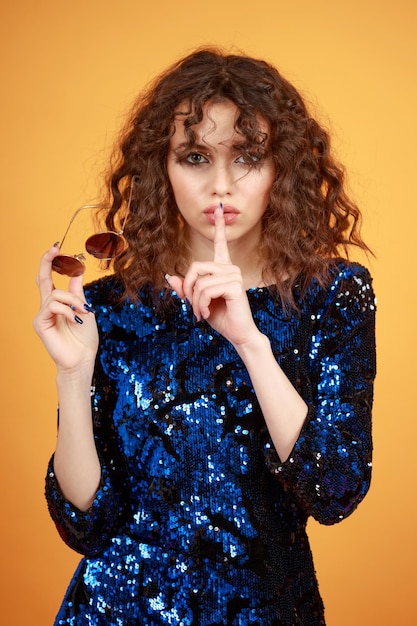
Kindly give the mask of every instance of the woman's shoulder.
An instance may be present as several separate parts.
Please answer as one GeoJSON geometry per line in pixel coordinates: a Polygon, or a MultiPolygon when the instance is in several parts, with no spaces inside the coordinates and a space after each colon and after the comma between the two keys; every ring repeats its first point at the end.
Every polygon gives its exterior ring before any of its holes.
{"type": "Polygon", "coordinates": [[[335,293],[339,293],[344,290],[348,289],[350,284],[354,290],[362,289],[367,290],[372,289],[372,278],[368,269],[360,263],[342,258],[338,258],[331,261],[328,267],[328,271],[327,275],[321,278],[315,278],[307,288],[307,293],[314,297],[333,298],[335,293]]]}
{"type": "Polygon", "coordinates": [[[335,278],[339,277],[341,279],[359,279],[372,281],[370,273],[367,267],[356,261],[352,261],[342,258],[338,258],[334,260],[334,263],[330,267],[330,271],[335,277],[335,278]]]}
{"type": "Polygon", "coordinates": [[[354,316],[361,318],[368,312],[375,312],[376,300],[373,288],[371,275],[367,267],[358,262],[338,258],[331,263],[327,279],[322,283],[316,280],[312,283],[307,291],[306,299],[310,306],[328,314],[332,313],[338,316],[354,316]]]}
{"type": "Polygon", "coordinates": [[[285,309],[277,293],[277,289],[273,286],[266,288],[254,288],[248,291],[249,300],[254,303],[254,307],[259,306],[265,311],[273,312],[274,316],[280,315],[284,319],[300,319],[300,317],[314,315],[320,310],[328,310],[334,306],[349,306],[349,301],[360,303],[361,308],[367,307],[374,308],[375,300],[372,284],[372,278],[368,269],[360,263],[341,258],[331,260],[326,276],[313,278],[307,286],[302,287],[302,277],[294,284],[293,293],[295,307],[292,314],[285,309]]]}
{"type": "Polygon", "coordinates": [[[372,278],[368,268],[358,262],[348,260],[340,258],[334,261],[330,268],[329,277],[328,293],[332,296],[335,292],[340,294],[342,291],[347,296],[352,294],[372,292],[372,278]]]}
{"type": "Polygon", "coordinates": [[[93,308],[99,329],[104,333],[120,336],[131,333],[137,337],[142,337],[150,334],[158,324],[158,318],[156,312],[157,303],[154,297],[154,288],[149,284],[140,290],[137,301],[133,301],[126,294],[123,282],[116,275],[109,275],[86,284],[84,291],[86,300],[93,308]]]}

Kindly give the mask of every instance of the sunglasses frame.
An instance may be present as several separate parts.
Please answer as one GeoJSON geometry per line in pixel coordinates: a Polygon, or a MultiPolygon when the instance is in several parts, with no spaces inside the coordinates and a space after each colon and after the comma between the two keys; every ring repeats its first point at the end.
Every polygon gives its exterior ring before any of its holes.
{"type": "MultiPolygon", "coordinates": [[[[84,253],[73,255],[58,254],[52,261],[52,270],[62,275],[73,277],[82,275],[85,271],[85,258],[84,253]],[[75,266],[72,271],[66,270],[65,264],[71,263],[75,266]]],[[[88,250],[88,242],[95,237],[102,235],[109,235],[119,237],[126,248],[126,241],[123,234],[132,199],[134,183],[138,181],[138,176],[133,176],[131,181],[130,190],[127,207],[121,230],[118,232],[108,230],[95,233],[86,239],[85,244],[86,252],[92,256],[101,260],[110,260],[120,255],[122,250],[116,254],[108,257],[103,257],[88,250]]],[[[61,248],[64,243],[71,226],[79,213],[84,210],[89,209],[105,209],[110,207],[103,204],[87,204],[78,208],[72,216],[69,222],[59,246],[61,248]]]]}

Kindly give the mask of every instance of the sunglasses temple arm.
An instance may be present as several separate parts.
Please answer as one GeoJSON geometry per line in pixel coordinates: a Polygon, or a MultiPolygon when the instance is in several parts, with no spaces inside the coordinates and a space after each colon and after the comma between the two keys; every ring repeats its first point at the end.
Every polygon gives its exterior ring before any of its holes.
{"type": "Polygon", "coordinates": [[[120,234],[123,234],[125,226],[130,209],[132,199],[133,195],[134,186],[138,183],[139,179],[139,175],[134,175],[132,178],[130,187],[130,191],[126,211],[123,222],[121,226],[121,230],[120,234]]]}
{"type": "Polygon", "coordinates": [[[59,247],[62,248],[64,242],[71,226],[78,214],[82,211],[86,209],[94,209],[105,208],[104,205],[98,204],[95,204],[91,205],[84,205],[78,208],[75,212],[71,218],[64,234],[59,244],[59,247]]]}
{"type": "MultiPolygon", "coordinates": [[[[99,204],[95,204],[91,205],[84,205],[78,208],[73,215],[70,220],[66,230],[60,242],[59,246],[61,249],[71,226],[78,214],[82,211],[86,209],[96,209],[105,208],[105,205],[99,204]]],[[[121,233],[123,233],[126,222],[129,212],[132,199],[134,186],[139,180],[139,176],[135,175],[137,176],[133,176],[131,183],[129,196],[128,203],[125,216],[123,221],[121,233]]]]}

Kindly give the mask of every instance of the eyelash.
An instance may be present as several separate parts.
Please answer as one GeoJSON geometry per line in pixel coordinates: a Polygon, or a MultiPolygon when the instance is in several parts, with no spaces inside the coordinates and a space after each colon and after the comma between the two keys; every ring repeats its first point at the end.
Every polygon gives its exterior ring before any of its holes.
{"type": "MultiPolygon", "coordinates": [[[[193,152],[188,153],[179,159],[180,162],[184,162],[190,166],[194,167],[205,164],[209,162],[208,158],[203,154],[199,152],[193,152]],[[195,161],[191,160],[196,157],[204,160],[195,161]]],[[[239,158],[244,160],[239,163],[250,167],[255,167],[260,165],[263,159],[258,155],[254,154],[252,155],[248,155],[240,154],[235,160],[235,162],[239,162],[239,158]],[[247,160],[250,156],[250,161],[247,160]]]]}

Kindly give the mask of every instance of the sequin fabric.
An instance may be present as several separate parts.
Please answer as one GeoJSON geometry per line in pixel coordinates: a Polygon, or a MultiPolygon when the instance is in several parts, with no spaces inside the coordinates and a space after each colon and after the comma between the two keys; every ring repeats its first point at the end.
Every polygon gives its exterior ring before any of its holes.
{"type": "Polygon", "coordinates": [[[308,515],[327,525],[338,522],[353,512],[368,490],[371,473],[371,410],[375,362],[374,323],[375,305],[370,276],[363,266],[340,261],[333,271],[331,284],[325,289],[313,282],[301,303],[299,313],[287,317],[267,288],[252,289],[247,293],[257,326],[270,338],[275,357],[309,406],[306,422],[289,458],[282,463],[271,441],[247,372],[232,346],[205,322],[196,323],[189,306],[174,294],[172,307],[158,314],[149,291],[137,308],[128,301],[120,305],[110,305],[120,288],[115,278],[105,278],[89,285],[85,295],[95,309],[101,337],[92,397],[96,442],[102,465],[101,483],[91,508],[83,513],[63,498],[55,479],[52,458],[45,483],[49,510],[65,543],[84,555],[70,585],[54,624],[70,626],[100,625],[119,626],[147,625],[216,626],[317,626],[326,623],[305,528],[308,515]]]}

